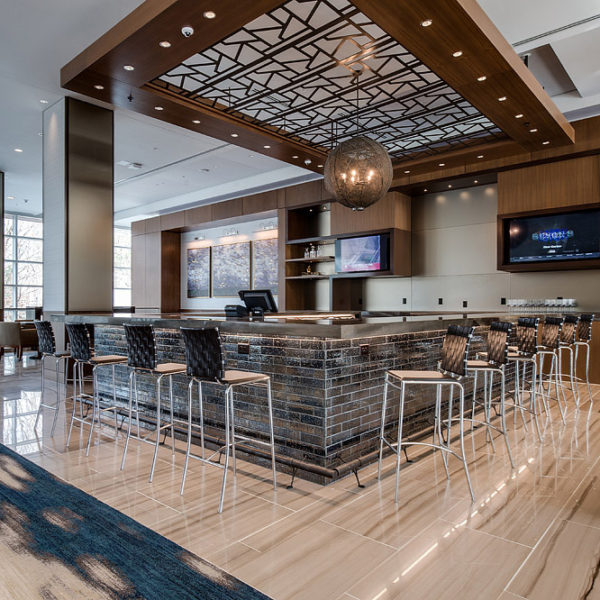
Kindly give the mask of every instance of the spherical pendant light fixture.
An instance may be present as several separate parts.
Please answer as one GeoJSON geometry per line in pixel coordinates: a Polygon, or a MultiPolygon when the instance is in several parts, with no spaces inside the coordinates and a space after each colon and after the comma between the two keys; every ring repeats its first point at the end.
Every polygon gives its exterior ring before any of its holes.
{"type": "Polygon", "coordinates": [[[364,136],[358,136],[342,142],[328,154],[324,169],[324,175],[325,187],[335,198],[341,204],[355,210],[362,210],[382,199],[390,187],[393,176],[393,170],[390,158],[384,146],[378,142],[364,136]]]}

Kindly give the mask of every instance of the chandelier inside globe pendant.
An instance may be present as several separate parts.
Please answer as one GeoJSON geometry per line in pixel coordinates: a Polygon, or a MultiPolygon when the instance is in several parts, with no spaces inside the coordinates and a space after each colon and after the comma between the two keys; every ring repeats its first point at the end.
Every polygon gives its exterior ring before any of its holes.
{"type": "MultiPolygon", "coordinates": [[[[365,136],[358,135],[340,143],[328,155],[324,169],[324,180],[326,189],[330,192],[339,203],[355,210],[362,210],[380,200],[388,191],[392,181],[393,173],[391,160],[384,146],[378,142],[365,136]]],[[[354,76],[357,87],[356,126],[358,133],[358,73],[354,76]]]]}

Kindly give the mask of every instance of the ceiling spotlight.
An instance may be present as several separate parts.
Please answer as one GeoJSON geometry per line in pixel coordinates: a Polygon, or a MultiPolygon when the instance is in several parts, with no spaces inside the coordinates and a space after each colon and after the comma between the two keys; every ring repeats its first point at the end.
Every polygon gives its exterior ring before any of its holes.
{"type": "Polygon", "coordinates": [[[449,189],[453,187],[452,186],[450,183],[448,186],[449,189]]]}
{"type": "Polygon", "coordinates": [[[479,155],[478,154],[477,159],[483,159],[484,157],[484,155],[479,155]]]}
{"type": "Polygon", "coordinates": [[[201,121],[196,119],[192,121],[194,124],[200,124],[201,121]]]}
{"type": "Polygon", "coordinates": [[[537,128],[533,128],[529,130],[531,134],[532,133],[536,133],[538,130],[537,128]]]}
{"type": "Polygon", "coordinates": [[[516,117],[514,118],[518,119],[522,118],[524,115],[521,113],[518,114],[514,116],[516,117]]]}
{"type": "Polygon", "coordinates": [[[307,158],[304,160],[304,164],[308,166],[309,165],[312,163],[311,159],[307,158]]]}
{"type": "Polygon", "coordinates": [[[158,111],[161,111],[165,109],[161,106],[155,106],[154,109],[158,111]]]}
{"type": "Polygon", "coordinates": [[[498,101],[502,102],[506,100],[508,98],[505,96],[501,96],[503,97],[499,97],[498,100],[498,101]]]}
{"type": "Polygon", "coordinates": [[[265,149],[269,149],[272,147],[269,145],[264,145],[263,148],[265,149]]]}
{"type": "Polygon", "coordinates": [[[318,164],[317,166],[318,168],[322,168],[323,166],[323,164],[318,164]]]}
{"type": "Polygon", "coordinates": [[[431,26],[433,21],[431,19],[427,19],[423,21],[422,20],[421,25],[423,27],[427,27],[431,26]]]}
{"type": "Polygon", "coordinates": [[[474,184],[477,184],[478,182],[478,180],[474,180],[474,184]]]}
{"type": "Polygon", "coordinates": [[[426,188],[422,191],[427,192],[428,192],[428,189],[426,188]]]}
{"type": "Polygon", "coordinates": [[[486,80],[487,78],[488,77],[484,75],[477,77],[477,81],[482,82],[486,80]]]}
{"type": "Polygon", "coordinates": [[[458,58],[462,56],[463,52],[459,50],[460,51],[455,51],[452,56],[456,58],[458,58]]]}
{"type": "Polygon", "coordinates": [[[15,147],[14,152],[21,153],[24,151],[20,148],[16,148],[15,147]]]}
{"type": "Polygon", "coordinates": [[[216,17],[216,13],[213,11],[206,11],[203,13],[203,17],[207,19],[213,19],[216,17]]]}
{"type": "Polygon", "coordinates": [[[124,68],[123,69],[127,71],[132,71],[136,68],[134,66],[130,65],[126,65],[122,67],[124,68]]]}
{"type": "Polygon", "coordinates": [[[94,84],[94,88],[97,90],[103,90],[104,88],[104,86],[100,84],[96,84],[95,86],[94,84]]]}
{"type": "Polygon", "coordinates": [[[238,134],[237,133],[233,133],[232,132],[231,137],[236,138],[238,137],[238,134]]]}
{"type": "Polygon", "coordinates": [[[159,44],[159,46],[163,48],[167,48],[171,47],[171,43],[170,42],[165,40],[166,41],[161,41],[159,44]]]}
{"type": "Polygon", "coordinates": [[[293,154],[292,159],[298,159],[299,157],[298,155],[294,155],[293,154]]]}
{"type": "Polygon", "coordinates": [[[542,143],[543,145],[547,145],[550,144],[550,141],[543,141],[542,143]]]}
{"type": "Polygon", "coordinates": [[[42,99],[41,98],[40,103],[44,104],[48,104],[48,100],[42,99]]]}
{"type": "Polygon", "coordinates": [[[409,174],[410,172],[410,170],[406,170],[405,169],[404,174],[409,174]]]}
{"type": "Polygon", "coordinates": [[[191,37],[194,33],[194,31],[193,27],[189,26],[185,26],[181,28],[181,32],[183,36],[187,38],[191,37]]]}
{"type": "Polygon", "coordinates": [[[16,198],[13,196],[7,196],[7,200],[13,200],[16,198]]]}
{"type": "Polygon", "coordinates": [[[440,167],[444,167],[445,165],[445,163],[439,163],[438,167],[439,166],[440,167]]]}

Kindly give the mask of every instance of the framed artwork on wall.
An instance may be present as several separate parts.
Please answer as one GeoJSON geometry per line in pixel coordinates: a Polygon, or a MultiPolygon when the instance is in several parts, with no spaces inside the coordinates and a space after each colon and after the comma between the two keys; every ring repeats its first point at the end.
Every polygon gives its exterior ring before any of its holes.
{"type": "Polygon", "coordinates": [[[210,297],[211,269],[211,247],[203,247],[201,248],[189,248],[187,251],[187,298],[206,298],[210,297]]]}
{"type": "Polygon", "coordinates": [[[274,295],[278,293],[278,238],[273,239],[255,240],[252,245],[253,252],[252,261],[253,280],[252,285],[253,289],[270,289],[274,295]]]}
{"type": "Polygon", "coordinates": [[[242,242],[212,247],[212,295],[215,297],[237,297],[239,290],[250,288],[250,242],[242,242]]]}

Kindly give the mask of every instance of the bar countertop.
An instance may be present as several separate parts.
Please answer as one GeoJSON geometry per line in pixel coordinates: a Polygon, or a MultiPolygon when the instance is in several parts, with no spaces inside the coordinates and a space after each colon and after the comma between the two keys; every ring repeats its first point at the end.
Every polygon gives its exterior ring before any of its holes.
{"type": "Polygon", "coordinates": [[[121,325],[125,323],[149,323],[158,328],[175,329],[182,327],[218,327],[225,333],[278,335],[335,339],[348,339],[381,335],[400,334],[445,329],[452,324],[471,326],[489,325],[492,321],[500,319],[513,319],[519,316],[511,313],[477,312],[468,313],[442,312],[370,313],[367,317],[358,313],[280,313],[265,316],[264,320],[236,319],[226,319],[223,313],[177,313],[149,314],[137,313],[131,314],[122,313],[106,314],[95,313],[75,314],[51,314],[50,320],[56,321],[89,323],[99,325],[121,325]]]}

